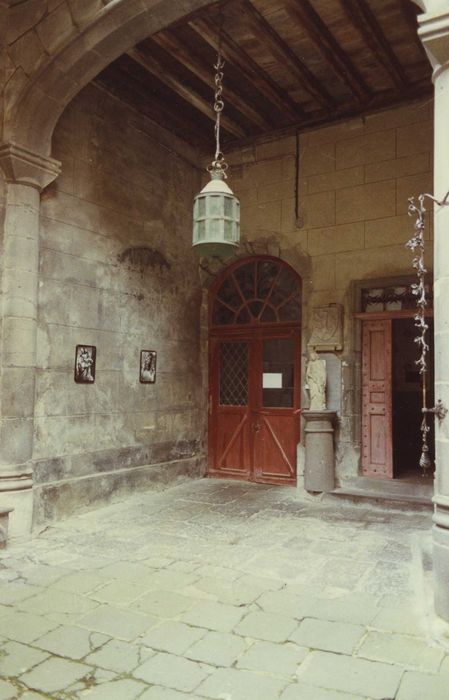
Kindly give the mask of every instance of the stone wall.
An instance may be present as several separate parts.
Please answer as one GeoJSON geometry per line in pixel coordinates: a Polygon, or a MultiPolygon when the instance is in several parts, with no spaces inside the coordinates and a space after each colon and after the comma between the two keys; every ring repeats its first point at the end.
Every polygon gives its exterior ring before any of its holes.
{"type": "MultiPolygon", "coordinates": [[[[344,305],[344,350],[335,354],[341,364],[339,423],[337,435],[338,457],[337,473],[340,478],[356,475],[358,470],[361,416],[358,322],[352,317],[356,310],[355,281],[393,278],[411,274],[411,253],[403,246],[414,228],[407,214],[407,196],[432,191],[432,159],[433,141],[432,102],[420,102],[302,134],[299,139],[299,181],[296,180],[296,138],[291,136],[231,153],[229,159],[231,163],[230,185],[241,199],[243,249],[276,254],[288,261],[303,277],[304,301],[304,352],[310,334],[309,315],[313,307],[336,303],[344,305]]],[[[431,267],[432,253],[430,245],[426,259],[431,267]]]]}
{"type": "Polygon", "coordinates": [[[199,474],[204,462],[204,423],[206,415],[201,404],[201,376],[198,356],[200,291],[196,262],[191,251],[191,210],[193,197],[199,186],[199,172],[181,155],[162,142],[161,134],[144,119],[96,88],[89,85],[67,108],[56,128],[53,155],[62,161],[62,174],[42,195],[41,217],[38,348],[34,444],[35,520],[46,520],[153,481],[166,481],[182,474],[199,474]],[[97,378],[93,385],[74,383],[75,346],[80,343],[97,346],[97,378]],[[157,350],[157,379],[154,385],[139,383],[139,355],[141,349],[157,350]]]}

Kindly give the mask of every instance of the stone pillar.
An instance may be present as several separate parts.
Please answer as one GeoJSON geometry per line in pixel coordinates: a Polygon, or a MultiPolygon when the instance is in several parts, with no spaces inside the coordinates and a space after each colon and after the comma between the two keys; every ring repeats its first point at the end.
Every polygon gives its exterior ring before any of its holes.
{"type": "Polygon", "coordinates": [[[302,415],[305,421],[305,454],[304,487],[306,491],[321,492],[331,492],[335,487],[334,430],[333,423],[336,418],[336,412],[328,409],[314,410],[302,410],[302,415]]]}
{"type": "Polygon", "coordinates": [[[14,507],[10,520],[10,534],[14,537],[30,531],[32,519],[32,467],[36,357],[39,248],[39,225],[40,191],[54,180],[60,171],[60,165],[57,161],[31,152],[14,144],[0,145],[0,165],[7,183],[2,252],[0,259],[2,277],[0,367],[0,507],[14,507]]]}
{"type": "MultiPolygon", "coordinates": [[[[435,91],[434,194],[438,199],[443,198],[449,188],[449,10],[447,0],[425,0],[419,4],[427,11],[420,18],[419,34],[434,69],[433,78],[435,91]]],[[[434,207],[434,285],[435,369],[435,400],[441,399],[448,408],[449,406],[449,207],[434,207]]],[[[441,421],[435,419],[436,461],[433,538],[434,548],[434,581],[436,614],[449,621],[449,415],[441,421]]]]}

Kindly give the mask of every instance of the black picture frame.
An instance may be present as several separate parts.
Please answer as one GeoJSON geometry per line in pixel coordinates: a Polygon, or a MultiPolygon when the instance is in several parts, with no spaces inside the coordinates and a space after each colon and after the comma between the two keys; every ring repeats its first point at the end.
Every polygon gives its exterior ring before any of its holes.
{"type": "Polygon", "coordinates": [[[156,381],[156,372],[157,352],[153,350],[141,350],[140,355],[140,360],[139,379],[140,383],[147,384],[154,384],[156,381]]]}
{"type": "Polygon", "coordinates": [[[95,382],[96,364],[96,346],[80,344],[76,346],[74,370],[74,380],[76,383],[87,384],[92,384],[95,382]]]}

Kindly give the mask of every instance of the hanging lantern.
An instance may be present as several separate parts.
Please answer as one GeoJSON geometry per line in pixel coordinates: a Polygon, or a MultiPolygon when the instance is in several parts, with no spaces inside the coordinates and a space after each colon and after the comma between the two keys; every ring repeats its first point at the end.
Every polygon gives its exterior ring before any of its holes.
{"type": "Polygon", "coordinates": [[[224,105],[222,98],[223,63],[219,49],[217,62],[214,66],[216,70],[215,81],[215,101],[214,108],[216,115],[215,133],[216,141],[215,157],[208,169],[211,179],[196,197],[194,201],[193,224],[193,247],[196,253],[201,256],[215,256],[226,257],[232,255],[238,247],[240,234],[240,202],[226,183],[226,176],[227,165],[220,147],[220,120],[224,105]]]}

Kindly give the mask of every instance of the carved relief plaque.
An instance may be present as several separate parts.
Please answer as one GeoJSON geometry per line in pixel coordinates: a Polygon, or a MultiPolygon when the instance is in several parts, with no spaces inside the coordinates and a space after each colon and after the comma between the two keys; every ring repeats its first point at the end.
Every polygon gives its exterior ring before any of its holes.
{"type": "Polygon", "coordinates": [[[318,307],[312,308],[311,326],[312,332],[308,345],[315,347],[317,351],[323,351],[342,350],[343,346],[343,307],[339,304],[332,304],[328,306],[318,307]]]}

